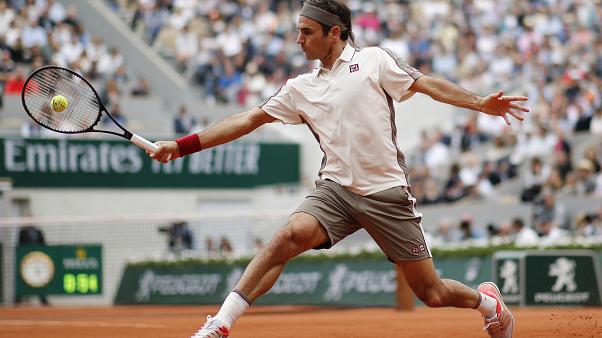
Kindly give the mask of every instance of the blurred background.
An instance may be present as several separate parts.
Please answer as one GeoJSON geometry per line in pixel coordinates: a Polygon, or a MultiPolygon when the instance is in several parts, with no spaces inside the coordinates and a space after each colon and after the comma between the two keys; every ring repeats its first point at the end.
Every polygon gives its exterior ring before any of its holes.
{"type": "MultiPolygon", "coordinates": [[[[128,269],[159,262],[214,261],[226,264],[254,255],[286,221],[289,214],[313,188],[323,153],[305,126],[268,125],[230,145],[219,147],[164,165],[153,163],[133,145],[99,135],[61,135],[39,128],[22,109],[20,94],[26,76],[48,63],[74,69],[90,79],[108,110],[131,130],[152,140],[170,139],[204,129],[227,116],[250,108],[272,95],[290,78],[309,71],[317,65],[306,61],[295,42],[297,17],[303,2],[290,0],[0,0],[0,239],[2,246],[2,300],[4,304],[79,304],[148,303],[152,296],[118,296],[128,269]]],[[[389,48],[426,75],[445,78],[483,96],[502,89],[506,95],[527,95],[530,112],[524,122],[506,126],[503,120],[440,104],[421,94],[396,106],[399,142],[411,171],[411,181],[431,247],[443,251],[466,250],[490,269],[472,276],[476,262],[468,258],[456,271],[471,285],[491,274],[490,256],[499,248],[601,248],[602,239],[602,2],[598,0],[497,0],[370,1],[350,0],[356,42],[360,47],[379,46],[389,48]]],[[[328,255],[350,255],[379,251],[363,230],[330,250],[328,255]]],[[[160,283],[158,270],[141,270],[132,284],[160,283]]],[[[238,266],[215,281],[224,291],[241,272],[238,266]]],[[[219,295],[206,301],[197,289],[196,298],[158,300],[162,302],[218,303],[219,295]]],[[[199,287],[211,284],[204,277],[183,283],[199,287]]],[[[594,252],[596,264],[588,270],[599,274],[598,251],[594,252]]]]}

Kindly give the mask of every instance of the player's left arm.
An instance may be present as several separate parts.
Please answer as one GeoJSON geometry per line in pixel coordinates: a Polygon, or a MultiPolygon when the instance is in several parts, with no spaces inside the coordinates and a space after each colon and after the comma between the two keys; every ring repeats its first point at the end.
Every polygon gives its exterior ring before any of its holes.
{"type": "Polygon", "coordinates": [[[529,109],[515,102],[526,101],[528,98],[524,96],[504,96],[501,90],[485,97],[481,97],[449,81],[435,78],[428,76],[421,76],[410,86],[409,90],[425,94],[437,101],[468,109],[474,110],[495,116],[501,116],[509,126],[511,123],[508,114],[520,121],[524,121],[524,116],[523,112],[528,112],[529,109]]]}

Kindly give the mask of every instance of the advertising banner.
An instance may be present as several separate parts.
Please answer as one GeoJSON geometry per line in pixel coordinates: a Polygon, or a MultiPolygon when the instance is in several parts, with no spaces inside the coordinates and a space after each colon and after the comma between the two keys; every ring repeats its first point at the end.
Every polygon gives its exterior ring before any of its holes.
{"type": "MultiPolygon", "coordinates": [[[[365,259],[295,260],[287,264],[283,272],[271,290],[257,300],[255,304],[290,304],[352,306],[396,306],[397,277],[394,265],[385,259],[365,259]]],[[[162,265],[152,266],[130,265],[126,268],[115,299],[115,304],[220,304],[242,276],[245,266],[224,264],[190,265],[178,263],[170,266],[162,265]]],[[[475,285],[490,275],[489,257],[481,258],[457,258],[437,261],[437,272],[445,278],[455,278],[471,285],[475,285]]]]}
{"type": "Polygon", "coordinates": [[[58,188],[196,188],[248,188],[271,184],[290,183],[298,183],[300,176],[300,152],[298,144],[246,143],[236,142],[216,147],[164,164],[151,160],[142,149],[128,142],[118,140],[46,139],[0,138],[0,177],[10,177],[15,188],[25,187],[58,188]]]}
{"type": "Polygon", "coordinates": [[[594,261],[595,255],[564,254],[558,253],[547,255],[529,255],[525,256],[526,274],[526,283],[525,287],[526,305],[566,305],[601,306],[599,278],[597,271],[599,267],[594,261]]]}
{"type": "Polygon", "coordinates": [[[601,279],[599,257],[597,253],[586,250],[543,250],[541,251],[511,251],[497,252],[493,257],[493,263],[494,279],[500,288],[503,298],[507,304],[553,306],[601,306],[601,279]]]}

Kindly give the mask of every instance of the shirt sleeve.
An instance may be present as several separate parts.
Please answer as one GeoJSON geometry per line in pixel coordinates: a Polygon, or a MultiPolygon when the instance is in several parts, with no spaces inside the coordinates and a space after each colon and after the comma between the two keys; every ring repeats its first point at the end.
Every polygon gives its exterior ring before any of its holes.
{"type": "Polygon", "coordinates": [[[418,70],[410,66],[400,57],[392,51],[385,48],[381,48],[380,63],[380,82],[385,91],[395,100],[398,102],[404,101],[416,93],[408,89],[414,82],[417,79],[424,75],[418,70]]]}
{"type": "Polygon", "coordinates": [[[268,114],[279,120],[284,124],[302,124],[303,121],[298,111],[295,107],[294,96],[291,92],[292,87],[290,79],[284,86],[280,88],[278,92],[277,92],[258,106],[258,107],[262,109],[268,114]]]}

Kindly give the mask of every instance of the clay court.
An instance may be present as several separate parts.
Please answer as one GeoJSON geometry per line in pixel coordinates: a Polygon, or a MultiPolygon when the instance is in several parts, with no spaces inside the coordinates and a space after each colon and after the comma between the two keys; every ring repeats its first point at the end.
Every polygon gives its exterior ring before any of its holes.
{"type": "MultiPolygon", "coordinates": [[[[335,309],[287,306],[283,307],[254,307],[238,321],[232,335],[236,338],[284,337],[297,338],[321,337],[338,338],[389,337],[418,338],[453,338],[488,337],[481,329],[481,322],[477,311],[466,310],[418,308],[412,312],[401,312],[387,308],[335,309]]],[[[0,308],[0,337],[15,338],[186,338],[193,333],[206,315],[216,311],[217,307],[148,307],[133,306],[129,307],[97,308],[0,308]]],[[[518,322],[514,337],[602,337],[602,309],[596,308],[575,309],[569,308],[530,308],[513,310],[518,322]]]]}

